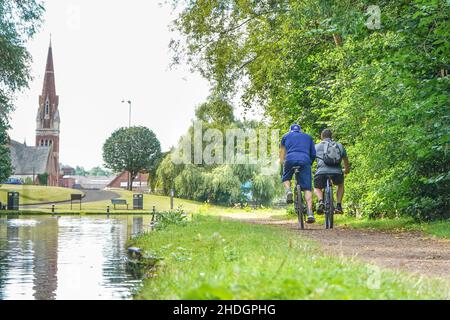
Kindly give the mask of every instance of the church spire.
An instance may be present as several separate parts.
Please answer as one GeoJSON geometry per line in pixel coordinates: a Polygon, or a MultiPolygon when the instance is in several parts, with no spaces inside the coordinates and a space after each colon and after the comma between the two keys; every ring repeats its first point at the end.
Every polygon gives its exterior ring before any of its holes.
{"type": "Polygon", "coordinates": [[[42,93],[39,97],[39,106],[36,119],[36,146],[41,147],[51,147],[51,160],[49,163],[49,185],[58,185],[59,173],[59,151],[60,119],[58,107],[59,107],[59,98],[56,93],[55,76],[53,58],[52,42],[50,37],[43,86],[42,93]]]}
{"type": "Polygon", "coordinates": [[[44,78],[44,83],[43,87],[42,96],[51,96],[52,98],[56,96],[55,78],[54,71],[53,56],[51,38],[50,36],[50,41],[48,51],[46,66],[44,78]]]}

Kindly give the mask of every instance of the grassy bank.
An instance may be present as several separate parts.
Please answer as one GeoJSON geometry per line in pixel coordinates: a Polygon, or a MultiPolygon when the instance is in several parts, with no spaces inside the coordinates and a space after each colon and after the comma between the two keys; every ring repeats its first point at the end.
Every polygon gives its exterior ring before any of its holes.
{"type": "Polygon", "coordinates": [[[156,276],[146,280],[136,298],[141,299],[429,299],[433,298],[444,299],[449,297],[450,287],[448,283],[415,277],[391,271],[381,271],[377,268],[341,258],[325,256],[313,243],[300,237],[297,232],[270,226],[255,225],[225,220],[215,217],[197,215],[186,226],[172,225],[165,229],[147,234],[135,240],[134,245],[143,248],[146,254],[163,258],[158,264],[156,276]]]}
{"type": "Polygon", "coordinates": [[[417,231],[440,238],[450,239],[450,220],[427,222],[418,222],[411,218],[378,219],[377,220],[364,218],[359,219],[350,217],[341,217],[343,216],[337,218],[337,223],[347,228],[364,229],[370,229],[386,231],[394,231],[398,232],[409,231],[417,231]]]}
{"type": "Polygon", "coordinates": [[[40,203],[51,202],[57,202],[70,200],[70,195],[75,193],[82,194],[81,191],[64,188],[54,187],[39,186],[21,185],[0,185],[0,202],[5,203],[7,202],[7,193],[11,191],[19,192],[20,196],[20,204],[28,205],[40,203]]]}

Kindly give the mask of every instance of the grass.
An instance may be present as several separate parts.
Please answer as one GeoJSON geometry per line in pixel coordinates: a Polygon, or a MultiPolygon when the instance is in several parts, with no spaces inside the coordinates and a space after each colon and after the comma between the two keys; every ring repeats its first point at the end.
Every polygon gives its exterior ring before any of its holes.
{"type": "Polygon", "coordinates": [[[336,222],[348,228],[362,229],[370,229],[386,231],[395,231],[399,232],[408,231],[417,231],[441,238],[450,239],[450,220],[446,220],[429,222],[418,222],[411,218],[403,217],[388,219],[381,219],[355,218],[344,216],[342,216],[337,218],[336,222]]]}
{"type": "Polygon", "coordinates": [[[0,185],[0,202],[5,203],[7,202],[7,193],[10,191],[19,192],[20,196],[20,204],[35,204],[47,202],[54,202],[65,201],[70,200],[70,194],[77,193],[82,193],[82,192],[75,190],[65,188],[53,187],[40,186],[20,185],[0,185]]]}
{"type": "Polygon", "coordinates": [[[397,272],[384,270],[344,258],[325,256],[312,241],[301,238],[297,232],[270,226],[248,224],[209,216],[197,215],[186,226],[172,225],[165,229],[149,233],[134,240],[134,245],[142,248],[146,254],[162,258],[158,264],[154,276],[146,279],[135,299],[336,299],[449,299],[450,284],[441,280],[427,279],[397,272]]]}
{"type": "MultiPolygon", "coordinates": [[[[120,199],[126,199],[130,209],[128,213],[134,212],[139,213],[146,212],[150,212],[154,205],[157,211],[166,211],[170,209],[170,198],[163,196],[144,194],[144,211],[138,210],[137,211],[131,210],[133,206],[133,194],[137,193],[124,190],[112,190],[120,195],[120,199]]],[[[108,205],[112,213],[127,212],[126,206],[121,205],[117,205],[117,210],[114,210],[111,200],[106,200],[104,201],[100,201],[88,203],[82,203],[82,211],[94,213],[105,213],[108,205]]],[[[174,198],[174,206],[176,209],[179,205],[185,210],[189,212],[198,211],[203,204],[198,202],[174,198]]],[[[70,204],[63,204],[57,206],[57,211],[70,212],[70,204]]],[[[79,211],[79,205],[74,204],[73,208],[79,211]]]]}

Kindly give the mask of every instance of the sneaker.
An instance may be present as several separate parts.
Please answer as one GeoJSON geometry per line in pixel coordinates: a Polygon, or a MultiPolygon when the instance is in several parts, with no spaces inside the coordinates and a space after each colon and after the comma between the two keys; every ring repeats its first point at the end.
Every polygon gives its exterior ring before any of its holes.
{"type": "Polygon", "coordinates": [[[315,221],[316,221],[313,213],[311,213],[313,212],[309,213],[307,219],[307,223],[310,224],[315,223],[315,221]]]}
{"type": "Polygon", "coordinates": [[[290,190],[289,192],[287,192],[286,196],[286,200],[287,204],[292,204],[293,202],[293,194],[290,190]]]}
{"type": "Polygon", "coordinates": [[[339,202],[336,206],[335,210],[335,214],[343,214],[343,211],[342,206],[339,202]]]}
{"type": "Polygon", "coordinates": [[[317,210],[317,214],[322,215],[324,214],[325,206],[323,200],[320,200],[318,203],[317,210]]]}

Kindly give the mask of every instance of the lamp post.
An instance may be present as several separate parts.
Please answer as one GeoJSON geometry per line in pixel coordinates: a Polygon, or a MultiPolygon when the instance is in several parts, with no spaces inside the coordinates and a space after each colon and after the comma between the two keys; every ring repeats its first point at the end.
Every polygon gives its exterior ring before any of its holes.
{"type": "Polygon", "coordinates": [[[131,107],[132,103],[131,100],[125,101],[126,100],[122,100],[122,103],[128,103],[129,105],[129,127],[131,127],[131,107]]]}
{"type": "MultiPolygon", "coordinates": [[[[129,128],[131,128],[131,107],[132,103],[131,100],[127,100],[129,101],[122,100],[122,103],[128,103],[129,107],[129,128]]],[[[132,187],[132,185],[130,188],[131,180],[131,175],[129,171],[128,174],[128,187],[129,191],[132,187]]]]}

